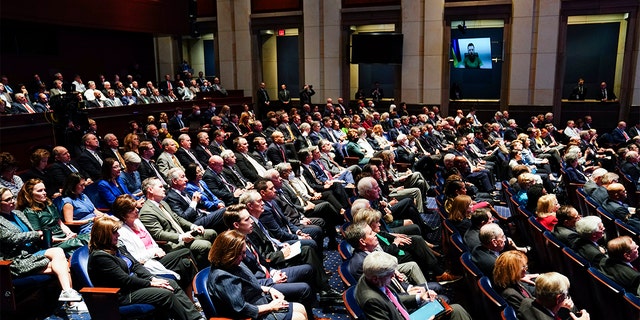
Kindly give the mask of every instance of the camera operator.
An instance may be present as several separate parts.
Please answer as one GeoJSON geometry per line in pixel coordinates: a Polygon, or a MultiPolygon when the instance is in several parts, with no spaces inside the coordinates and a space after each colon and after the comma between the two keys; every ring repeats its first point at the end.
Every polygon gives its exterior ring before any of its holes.
{"type": "Polygon", "coordinates": [[[304,106],[302,105],[307,104],[311,105],[311,97],[316,93],[313,89],[313,85],[305,84],[302,90],[299,95],[300,95],[300,106],[304,106]]]}

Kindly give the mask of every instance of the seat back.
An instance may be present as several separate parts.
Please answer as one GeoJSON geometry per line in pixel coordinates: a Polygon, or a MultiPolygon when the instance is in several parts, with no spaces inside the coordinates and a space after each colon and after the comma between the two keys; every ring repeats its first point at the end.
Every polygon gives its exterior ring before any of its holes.
{"type": "Polygon", "coordinates": [[[624,305],[625,303],[624,311],[626,315],[625,319],[640,319],[640,300],[637,296],[632,293],[627,292],[624,296],[624,305]]]}
{"type": "Polygon", "coordinates": [[[498,320],[501,319],[502,310],[505,309],[508,304],[493,288],[490,281],[488,277],[484,276],[478,280],[478,286],[481,292],[480,299],[481,307],[483,311],[483,315],[485,319],[494,319],[498,320]]]}
{"type": "Polygon", "coordinates": [[[552,233],[548,231],[544,231],[543,235],[545,242],[545,246],[549,260],[552,265],[550,268],[561,273],[566,275],[563,262],[564,256],[562,251],[565,246],[562,242],[555,237],[552,233]]]}
{"type": "Polygon", "coordinates": [[[588,196],[584,190],[585,189],[581,187],[576,190],[577,194],[578,207],[577,205],[576,209],[579,210],[579,214],[586,215],[588,211],[586,201],[587,203],[586,197],[588,196]]]}
{"type": "Polygon", "coordinates": [[[480,269],[476,265],[472,260],[471,254],[468,252],[464,252],[460,257],[460,262],[462,266],[465,284],[465,291],[467,294],[465,295],[466,305],[469,305],[471,309],[469,313],[476,314],[480,314],[481,310],[481,306],[477,298],[481,295],[480,290],[478,286],[478,280],[484,276],[480,269]]]}
{"type": "Polygon", "coordinates": [[[539,271],[550,271],[554,270],[552,265],[554,262],[550,260],[546,246],[546,242],[543,234],[546,228],[539,223],[533,216],[528,219],[527,223],[528,233],[531,240],[530,244],[533,246],[534,250],[533,252],[541,270],[539,271]]]}
{"type": "Polygon", "coordinates": [[[502,312],[501,315],[501,319],[504,320],[518,320],[516,312],[511,306],[507,306],[502,312]]]}
{"type": "Polygon", "coordinates": [[[565,272],[563,274],[568,277],[573,285],[570,288],[570,293],[576,305],[581,306],[589,306],[592,300],[591,290],[585,290],[579,287],[589,282],[588,279],[587,269],[590,265],[588,261],[587,261],[576,253],[569,247],[564,247],[562,250],[564,258],[561,260],[564,265],[565,272]]]}
{"type": "Polygon", "coordinates": [[[357,283],[357,279],[355,279],[354,275],[351,274],[349,270],[349,260],[345,261],[343,261],[339,266],[337,271],[341,279],[346,286],[346,287],[350,287],[355,285],[357,283]]]}
{"type": "Polygon", "coordinates": [[[197,298],[201,305],[204,313],[207,318],[216,317],[217,313],[214,305],[207,288],[207,282],[208,276],[210,272],[211,267],[206,267],[197,273],[193,280],[192,285],[195,297],[197,298]]]}
{"type": "Polygon", "coordinates": [[[355,292],[356,286],[351,286],[344,291],[342,295],[345,306],[348,312],[352,319],[356,319],[365,320],[366,318],[364,312],[358,304],[355,296],[355,292]]]}
{"type": "Polygon", "coordinates": [[[597,215],[597,209],[599,206],[599,204],[593,199],[589,196],[585,194],[585,197],[586,211],[582,213],[584,216],[589,215],[597,215]]]}
{"type": "Polygon", "coordinates": [[[625,235],[631,237],[636,243],[640,242],[639,233],[629,225],[626,223],[618,219],[615,219],[615,224],[619,235],[621,236],[625,235]]]}
{"type": "Polygon", "coordinates": [[[458,232],[455,226],[449,220],[445,219],[443,220],[442,221],[442,250],[444,255],[446,256],[448,255],[450,250],[452,250],[451,247],[451,235],[458,232]]]}
{"type": "Polygon", "coordinates": [[[605,226],[605,231],[606,239],[613,239],[618,237],[618,233],[615,222],[615,216],[607,211],[601,207],[596,208],[597,215],[601,218],[604,228],[605,226]]]}
{"type": "Polygon", "coordinates": [[[72,256],[70,261],[73,278],[73,282],[75,286],[79,288],[88,287],[94,287],[89,277],[88,272],[88,267],[89,251],[88,246],[85,245],[75,250],[72,256]]]}
{"type": "Polygon", "coordinates": [[[470,252],[470,251],[466,244],[465,245],[462,238],[459,233],[453,233],[450,240],[451,246],[448,255],[448,257],[451,262],[451,270],[453,274],[461,274],[462,270],[462,267],[460,263],[460,258],[462,254],[466,252],[470,252]]]}
{"type": "Polygon", "coordinates": [[[623,311],[625,306],[624,299],[625,290],[621,286],[593,267],[589,267],[588,270],[591,293],[594,299],[598,302],[590,305],[593,306],[606,306],[606,308],[591,308],[587,310],[594,319],[631,319],[629,318],[625,318],[623,311]]]}
{"type": "Polygon", "coordinates": [[[347,260],[351,259],[354,249],[346,240],[342,240],[339,244],[338,247],[338,251],[342,259],[343,260],[347,260]]]}

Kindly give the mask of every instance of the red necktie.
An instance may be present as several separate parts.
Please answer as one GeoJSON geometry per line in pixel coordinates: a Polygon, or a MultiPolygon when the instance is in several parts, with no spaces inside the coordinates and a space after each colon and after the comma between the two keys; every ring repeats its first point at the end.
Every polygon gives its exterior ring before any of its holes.
{"type": "Polygon", "coordinates": [[[23,105],[27,111],[27,112],[31,114],[35,113],[34,109],[33,109],[26,103],[23,104],[23,105]]]}
{"type": "Polygon", "coordinates": [[[411,318],[406,310],[400,303],[397,299],[395,295],[392,293],[388,287],[385,287],[385,292],[391,301],[406,320],[408,320],[411,318]]]}

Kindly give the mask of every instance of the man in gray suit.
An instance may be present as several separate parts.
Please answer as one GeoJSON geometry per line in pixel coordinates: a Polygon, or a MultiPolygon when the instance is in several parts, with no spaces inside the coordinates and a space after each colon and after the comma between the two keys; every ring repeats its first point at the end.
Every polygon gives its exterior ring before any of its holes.
{"type": "Polygon", "coordinates": [[[214,231],[192,223],[177,215],[163,199],[167,196],[162,181],[154,177],[145,180],[142,184],[142,189],[148,199],[140,210],[139,217],[140,221],[144,224],[155,241],[162,240],[168,242],[162,246],[165,251],[168,252],[184,247],[189,248],[195,258],[199,269],[206,267],[210,264],[207,258],[209,250],[217,233],[214,231]]]}

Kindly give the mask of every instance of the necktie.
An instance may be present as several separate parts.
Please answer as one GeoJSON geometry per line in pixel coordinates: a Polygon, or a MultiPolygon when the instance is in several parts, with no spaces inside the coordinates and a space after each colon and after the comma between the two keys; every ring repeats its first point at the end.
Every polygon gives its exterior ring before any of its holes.
{"type": "Polygon", "coordinates": [[[411,318],[406,310],[400,303],[397,299],[395,295],[391,292],[389,288],[385,286],[385,292],[387,296],[395,306],[402,315],[404,319],[408,320],[411,318]]]}
{"type": "Polygon", "coordinates": [[[279,240],[272,238],[262,223],[258,220],[256,220],[256,222],[258,226],[265,236],[272,244],[275,250],[277,251],[282,245],[282,244],[279,240]]]}
{"type": "Polygon", "coordinates": [[[113,153],[116,155],[117,159],[121,166],[122,171],[123,170],[126,170],[126,165],[124,160],[120,154],[117,150],[112,149],[113,153]]]}
{"type": "Polygon", "coordinates": [[[284,148],[280,145],[278,145],[278,147],[282,156],[283,161],[286,161],[287,160],[285,154],[284,148]]]}
{"type": "Polygon", "coordinates": [[[158,179],[164,183],[164,179],[155,166],[155,162],[152,160],[147,160],[149,165],[152,169],[154,171],[155,175],[158,179]]]}
{"type": "Polygon", "coordinates": [[[623,130],[621,128],[621,131],[623,135],[623,136],[627,142],[630,138],[629,135],[623,130]]]}
{"type": "Polygon", "coordinates": [[[26,103],[23,104],[23,105],[27,111],[27,112],[31,114],[35,113],[35,110],[32,108],[26,103]]]}
{"type": "Polygon", "coordinates": [[[236,188],[232,184],[228,183],[224,176],[218,173],[216,173],[219,177],[225,186],[228,190],[228,191],[232,193],[234,192],[236,188]]]}
{"type": "Polygon", "coordinates": [[[201,146],[209,156],[209,157],[213,156],[212,152],[210,151],[208,147],[204,146],[201,146]]]}
{"type": "Polygon", "coordinates": [[[200,167],[204,172],[204,169],[193,153],[190,152],[192,151],[185,149],[183,149],[188,156],[192,159],[194,163],[196,163],[198,167],[200,167]]]}
{"type": "Polygon", "coordinates": [[[159,204],[159,207],[160,209],[171,224],[177,233],[182,234],[184,233],[184,231],[181,227],[173,218],[166,208],[161,204],[159,204]]]}
{"type": "Polygon", "coordinates": [[[230,167],[229,167],[232,172],[241,182],[244,186],[246,186],[248,181],[232,166],[230,167]]]}
{"type": "Polygon", "coordinates": [[[90,151],[90,152],[94,157],[100,164],[102,167],[103,161],[98,154],[94,151],[90,151]]]}
{"type": "Polygon", "coordinates": [[[290,137],[292,140],[295,136],[292,131],[291,128],[292,127],[288,124],[285,124],[286,127],[290,135],[290,137]]]}
{"type": "Polygon", "coordinates": [[[267,268],[260,263],[260,257],[254,247],[248,242],[246,242],[247,247],[250,251],[255,257],[258,265],[263,271],[265,273],[265,277],[268,279],[271,278],[270,272],[269,272],[268,268],[267,268]]]}
{"type": "Polygon", "coordinates": [[[176,155],[171,155],[171,158],[175,166],[178,167],[182,168],[182,167],[179,162],[175,156],[176,155]]]}
{"type": "Polygon", "coordinates": [[[284,225],[289,233],[293,234],[293,233],[287,222],[288,222],[288,220],[284,215],[279,206],[272,200],[273,201],[265,202],[265,203],[269,205],[274,211],[283,225],[284,225]]]}
{"type": "Polygon", "coordinates": [[[316,160],[314,160],[324,172],[328,177],[330,180],[333,179],[331,173],[326,169],[322,163],[322,161],[316,160]]]}
{"type": "Polygon", "coordinates": [[[70,163],[66,163],[66,166],[70,169],[72,173],[78,173],[78,170],[70,163]]]}
{"type": "Polygon", "coordinates": [[[182,120],[180,118],[176,119],[178,120],[179,126],[180,128],[184,128],[184,124],[182,120]]]}
{"type": "Polygon", "coordinates": [[[256,170],[259,176],[262,176],[266,171],[266,169],[252,157],[246,154],[242,154],[242,155],[247,161],[251,163],[251,164],[256,170]]]}
{"type": "Polygon", "coordinates": [[[604,88],[602,91],[602,95],[605,101],[606,99],[607,101],[607,92],[604,88]]]}

